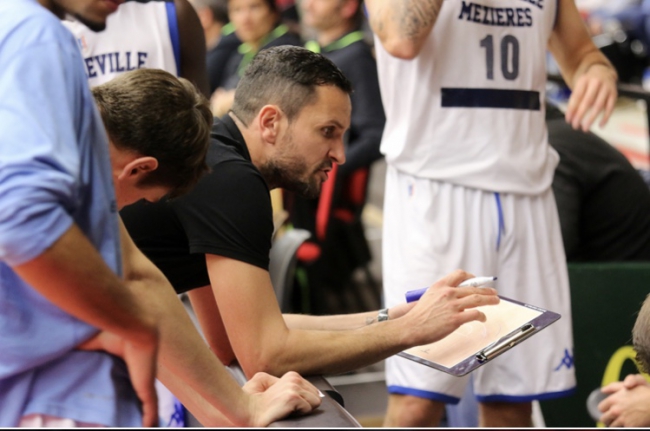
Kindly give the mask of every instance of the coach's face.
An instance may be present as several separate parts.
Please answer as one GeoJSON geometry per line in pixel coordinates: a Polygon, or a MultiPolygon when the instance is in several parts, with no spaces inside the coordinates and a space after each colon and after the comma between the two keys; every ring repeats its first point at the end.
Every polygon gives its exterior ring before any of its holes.
{"type": "Polygon", "coordinates": [[[101,31],[105,29],[107,16],[116,11],[119,6],[125,0],[39,0],[40,3],[54,11],[59,17],[63,13],[67,13],[73,16],[94,31],[101,31]]]}
{"type": "Polygon", "coordinates": [[[341,164],[345,162],[345,152],[343,140],[345,132],[350,127],[351,105],[350,96],[335,86],[317,86],[315,102],[305,106],[289,124],[285,132],[279,138],[278,152],[273,161],[282,173],[282,182],[279,186],[298,193],[307,197],[317,197],[320,192],[322,185],[327,179],[334,163],[341,164]]]}

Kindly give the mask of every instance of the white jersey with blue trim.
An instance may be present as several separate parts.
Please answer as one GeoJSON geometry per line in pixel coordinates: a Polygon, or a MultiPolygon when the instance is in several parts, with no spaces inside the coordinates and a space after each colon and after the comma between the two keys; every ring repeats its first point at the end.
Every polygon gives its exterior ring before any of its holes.
{"type": "Polygon", "coordinates": [[[419,55],[414,60],[401,60],[388,54],[376,38],[380,86],[387,118],[381,146],[387,162],[399,170],[415,176],[486,190],[527,194],[538,194],[550,187],[559,156],[548,144],[544,115],[547,45],[556,20],[558,0],[444,0],[438,18],[419,55]]]}
{"type": "Polygon", "coordinates": [[[175,75],[179,74],[178,42],[179,40],[175,6],[173,1],[128,1],[119,6],[118,10],[107,18],[106,30],[99,32],[95,32],[77,20],[67,19],[62,22],[71,31],[77,40],[83,56],[89,83],[91,87],[102,84],[127,71],[142,68],[155,68],[165,70],[175,75]]]}

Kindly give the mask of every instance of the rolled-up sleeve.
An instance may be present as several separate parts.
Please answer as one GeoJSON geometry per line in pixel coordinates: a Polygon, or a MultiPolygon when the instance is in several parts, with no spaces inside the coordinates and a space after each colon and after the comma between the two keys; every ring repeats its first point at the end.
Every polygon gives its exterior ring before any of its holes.
{"type": "Polygon", "coordinates": [[[79,133],[75,128],[73,118],[78,112],[78,103],[74,88],[73,77],[60,67],[53,67],[45,72],[42,67],[33,67],[33,58],[39,58],[39,62],[55,65],[69,64],[69,53],[57,43],[21,47],[20,52],[1,49],[0,64],[2,72],[0,79],[0,259],[13,266],[26,262],[38,256],[55,242],[73,223],[71,215],[75,210],[79,171],[79,147],[77,141],[79,133]]]}

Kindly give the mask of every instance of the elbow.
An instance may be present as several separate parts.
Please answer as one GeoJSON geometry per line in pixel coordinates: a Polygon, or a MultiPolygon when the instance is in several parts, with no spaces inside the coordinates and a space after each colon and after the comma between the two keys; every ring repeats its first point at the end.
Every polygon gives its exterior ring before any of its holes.
{"type": "Polygon", "coordinates": [[[415,41],[401,38],[390,38],[382,41],[382,45],[387,52],[394,57],[403,60],[411,60],[417,57],[421,50],[421,45],[415,41]]]}
{"type": "Polygon", "coordinates": [[[239,358],[239,363],[247,379],[251,379],[256,374],[260,372],[266,373],[278,377],[280,377],[288,371],[286,364],[283,364],[284,361],[276,354],[262,354],[258,355],[255,355],[239,358]]]}
{"type": "Polygon", "coordinates": [[[211,349],[213,352],[221,362],[223,364],[227,366],[235,362],[236,358],[234,353],[231,348],[226,349],[219,347],[211,346],[211,349]]]}

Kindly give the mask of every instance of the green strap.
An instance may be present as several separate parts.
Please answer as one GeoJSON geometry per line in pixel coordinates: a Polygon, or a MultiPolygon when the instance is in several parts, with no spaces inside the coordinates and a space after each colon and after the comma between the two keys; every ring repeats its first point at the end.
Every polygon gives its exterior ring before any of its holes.
{"type": "Polygon", "coordinates": [[[318,42],[313,40],[312,40],[305,42],[305,48],[315,53],[319,53],[321,52],[321,48],[318,42]]]}
{"type": "MultiPolygon", "coordinates": [[[[252,60],[258,51],[251,45],[247,43],[242,43],[238,48],[238,52],[243,55],[237,70],[238,75],[241,77],[248,65],[252,60]]],[[[274,29],[273,31],[263,38],[259,47],[263,47],[280,37],[288,32],[289,28],[285,25],[281,24],[274,29]]]]}
{"type": "Polygon", "coordinates": [[[309,41],[305,44],[305,48],[306,48],[313,52],[318,53],[322,51],[329,52],[341,49],[346,47],[360,40],[364,40],[364,33],[361,31],[354,31],[331,43],[322,48],[316,41],[309,41]]]}
{"type": "Polygon", "coordinates": [[[222,27],[221,34],[224,36],[226,36],[234,32],[235,30],[235,28],[231,21],[222,27]]]}

